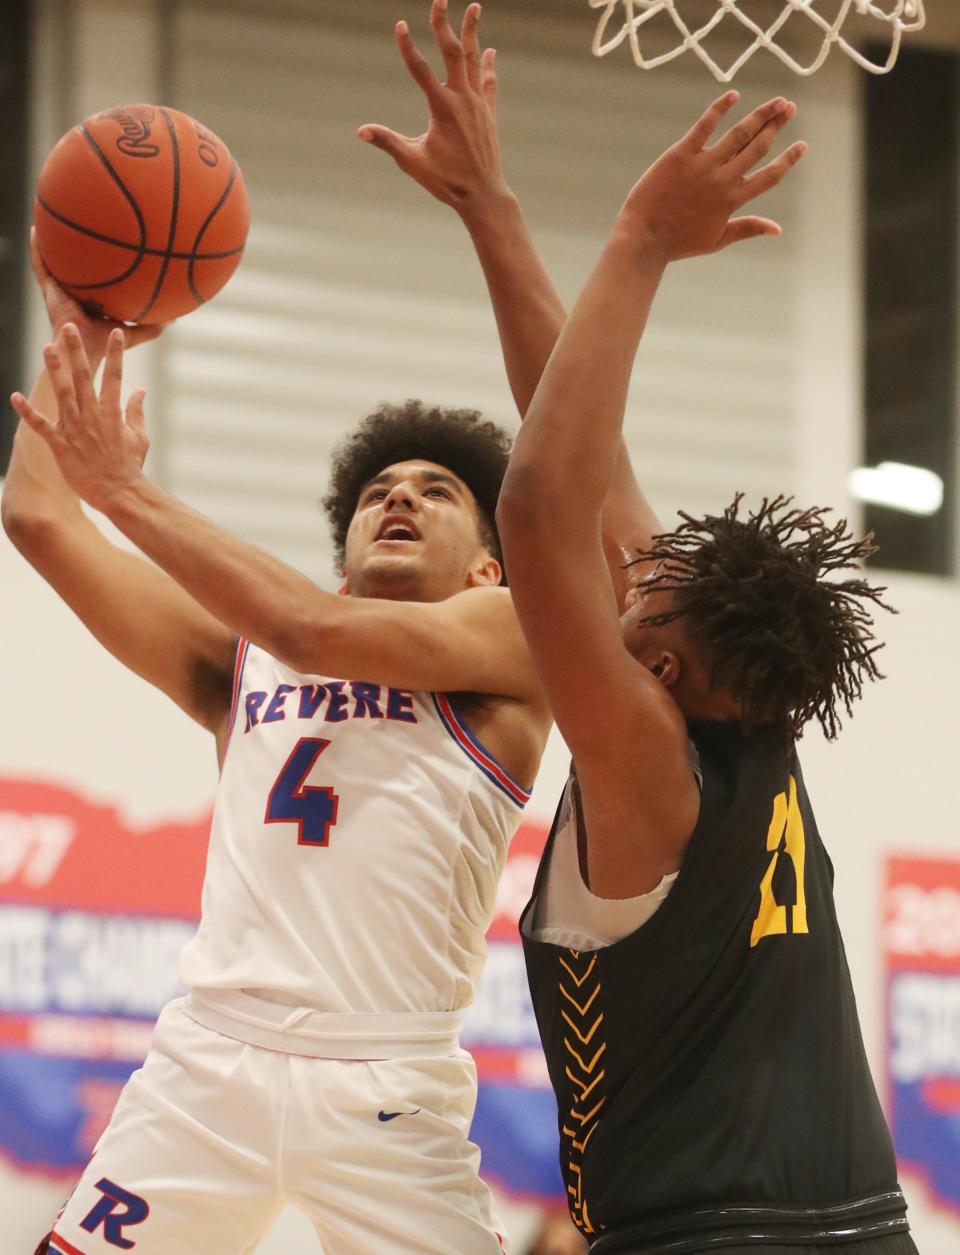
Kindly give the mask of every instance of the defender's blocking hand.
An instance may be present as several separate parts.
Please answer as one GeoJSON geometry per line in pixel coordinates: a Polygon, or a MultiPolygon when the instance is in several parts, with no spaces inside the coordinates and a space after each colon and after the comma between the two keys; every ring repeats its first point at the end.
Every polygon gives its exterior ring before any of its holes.
{"type": "Polygon", "coordinates": [[[94,508],[104,509],[111,497],[139,479],[149,444],[145,429],[143,406],[144,390],[136,390],[129,398],[124,416],[121,401],[124,331],[117,327],[110,333],[99,396],[93,384],[93,371],[77,325],[67,322],[54,342],[44,347],[44,360],[56,397],[58,413],[57,422],[40,412],[21,392],[10,397],[15,410],[27,425],[44,439],[49,446],[68,485],[94,508]]]}
{"type": "Polygon", "coordinates": [[[466,10],[458,38],[448,20],[448,0],[433,0],[430,18],[435,42],[444,60],[446,81],[441,83],[413,41],[406,22],[398,22],[395,31],[397,45],[407,69],[426,97],[430,112],[426,132],[411,138],[377,124],[365,124],[358,129],[358,137],[390,154],[401,169],[442,202],[466,214],[481,200],[508,192],[503,176],[496,119],[497,78],[494,68],[495,50],[481,51],[479,40],[480,5],[472,2],[466,10]]]}
{"type": "Polygon", "coordinates": [[[667,261],[715,252],[741,240],[782,233],[779,224],[768,218],[752,215],[733,217],[741,208],[777,185],[808,149],[804,141],[795,142],[773,161],[753,170],[767,155],[780,132],[797,114],[796,104],[778,97],[758,107],[714,144],[707,147],[721,121],[740,97],[734,90],[717,99],[684,137],[670,148],[649,168],[631,191],[617,221],[643,246],[660,249],[667,261]]]}

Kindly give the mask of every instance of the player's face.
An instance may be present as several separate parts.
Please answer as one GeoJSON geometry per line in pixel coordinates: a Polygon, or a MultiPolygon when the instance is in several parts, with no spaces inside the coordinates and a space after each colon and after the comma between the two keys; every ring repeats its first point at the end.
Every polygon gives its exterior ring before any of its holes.
{"type": "Polygon", "coordinates": [[[634,658],[660,676],[668,669],[670,657],[676,662],[677,657],[689,653],[689,642],[685,640],[682,628],[676,623],[654,625],[642,621],[649,616],[668,612],[673,606],[673,592],[660,590],[649,583],[657,570],[653,570],[627,593],[624,612],[621,617],[621,631],[625,645],[634,658]]]}
{"type": "Polygon", "coordinates": [[[499,584],[500,570],[480,539],[478,511],[473,495],[461,479],[439,464],[413,459],[387,467],[362,488],[346,540],[344,572],[348,593],[358,596],[375,596],[414,600],[441,600],[476,584],[499,584]]]}
{"type": "Polygon", "coordinates": [[[625,645],[635,660],[652,672],[669,691],[687,717],[730,720],[742,718],[742,707],[731,692],[713,687],[709,666],[698,643],[687,633],[683,619],[659,625],[642,622],[647,617],[669,612],[675,606],[675,592],[662,590],[649,583],[655,570],[628,593],[621,621],[621,629],[625,645]]]}
{"type": "Polygon", "coordinates": [[[622,635],[629,647],[631,641],[639,638],[649,632],[655,632],[659,630],[641,622],[645,617],[669,611],[673,603],[673,593],[660,591],[652,582],[659,569],[655,566],[645,577],[632,586],[626,594],[621,622],[622,635]]]}

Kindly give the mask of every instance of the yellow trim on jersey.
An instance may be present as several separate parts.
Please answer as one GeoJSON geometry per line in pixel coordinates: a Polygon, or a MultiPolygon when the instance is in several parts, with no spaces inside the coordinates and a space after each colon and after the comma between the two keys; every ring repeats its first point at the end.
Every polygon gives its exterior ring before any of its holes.
{"type": "Polygon", "coordinates": [[[559,990],[571,1009],[561,1006],[561,1014],[579,1047],[590,1046],[597,1038],[597,1048],[589,1059],[582,1055],[570,1037],[564,1036],[563,1043],[569,1057],[564,1073],[578,1092],[561,1126],[571,1218],[582,1233],[592,1235],[604,1227],[592,1221],[584,1194],[581,1163],[583,1154],[598,1125],[606,1097],[601,1084],[607,1073],[598,1065],[607,1048],[601,1030],[605,1018],[603,1011],[588,1019],[588,1015],[601,990],[600,978],[594,975],[598,955],[582,959],[579,951],[569,950],[566,957],[558,956],[562,971],[558,984],[559,990]],[[582,1001],[578,1001],[565,984],[566,977],[570,980],[582,1001]],[[585,1112],[586,1099],[592,1096],[592,1106],[585,1112]]]}

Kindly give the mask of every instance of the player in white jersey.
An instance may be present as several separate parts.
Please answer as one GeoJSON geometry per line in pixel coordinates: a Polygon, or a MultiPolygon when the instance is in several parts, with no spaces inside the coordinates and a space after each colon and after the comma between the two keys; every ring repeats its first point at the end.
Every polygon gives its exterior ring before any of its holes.
{"type": "MultiPolygon", "coordinates": [[[[213,612],[183,595],[164,573],[114,550],[83,516],[16,524],[22,492],[55,485],[36,432],[21,428],[6,501],[8,524],[26,553],[114,651],[203,719],[217,737],[221,765],[198,933],[183,954],[181,976],[190,993],[163,1010],[144,1067],[128,1082],[103,1138],[47,1243],[54,1255],[87,1255],[116,1246],[158,1255],[251,1251],[286,1199],[310,1216],[326,1251],[339,1255],[374,1251],[495,1252],[504,1249],[469,1134],[476,1080],[471,1058],[458,1045],[458,1013],[471,999],[507,845],[521,815],[549,725],[478,501],[490,511],[506,461],[506,440],[469,414],[431,412],[410,404],[370,416],[339,461],[342,485],[361,477],[343,563],[350,597],[325,593],[279,562],[220,533],[142,480],[147,530],[198,578],[218,603],[213,612]],[[486,469],[458,475],[448,462],[485,455],[486,469]],[[385,441],[412,455],[384,465],[379,445],[385,441]],[[216,682],[196,682],[206,672],[226,679],[222,711],[215,700],[216,682]],[[90,599],[113,598],[109,619],[90,599]]],[[[136,441],[137,422],[123,427],[118,404],[122,345],[111,339],[97,400],[79,331],[69,322],[46,353],[47,370],[26,413],[42,428],[42,411],[59,412],[62,432],[74,416],[104,452],[94,477],[89,449],[59,461],[68,484],[119,523],[114,504],[90,486],[132,464],[106,432],[136,441]]],[[[140,548],[161,557],[144,531],[140,548]]]]}
{"type": "MultiPolygon", "coordinates": [[[[549,724],[476,495],[465,478],[431,456],[377,462],[380,441],[431,451],[431,440],[462,457],[487,453],[489,512],[506,461],[506,440],[469,414],[432,413],[411,405],[372,415],[340,459],[341,480],[363,479],[346,543],[347,586],[358,595],[326,594],[275,560],[218,534],[171,502],[178,517],[171,529],[156,514],[149,526],[189,563],[220,548],[218,576],[209,567],[202,578],[219,587],[219,621],[135,556],[116,552],[81,514],[66,518],[67,502],[34,431],[22,427],[5,500],[9,528],[28,556],[117,654],[187,706],[216,733],[221,763],[199,927],[182,958],[181,976],[189,991],[161,1013],[149,1058],[124,1089],[110,1124],[47,1243],[54,1255],[91,1255],[113,1246],[154,1255],[251,1251],[286,1199],[305,1211],[332,1255],[419,1250],[484,1255],[504,1250],[475,1147],[468,1140],[477,1080],[471,1058],[458,1044],[458,1011],[470,1001],[509,840],[522,814],[549,724]],[[64,517],[16,523],[24,493],[61,492],[64,517]],[[244,585],[257,591],[237,613],[225,609],[244,585]],[[205,673],[224,679],[222,709],[216,703],[217,680],[197,682],[205,673]],[[112,597],[110,617],[94,601],[112,597]]],[[[112,413],[119,431],[120,344],[112,340],[104,367],[104,386],[98,403],[90,388],[88,363],[76,328],[69,322],[48,354],[31,412],[58,412],[68,425],[68,390],[74,397],[77,418],[112,413]]],[[[119,521],[104,496],[83,494],[119,521]]],[[[60,459],[73,488],[87,487],[60,459]]],[[[116,468],[124,461],[118,449],[105,455],[116,468]]]]}
{"type": "MultiPolygon", "coordinates": [[[[414,404],[371,416],[340,456],[328,502],[349,596],[330,596],[272,557],[227,535],[145,479],[142,396],[120,414],[120,342],[66,298],[37,262],[56,338],[31,400],[15,398],[22,422],[3,498],[4,524],[17,545],[109,650],[215,734],[222,766],[198,936],[184,954],[183,977],[190,993],[162,1013],[148,1060],[126,1087],[106,1133],[48,1242],[62,1255],[137,1248],[141,1255],[251,1251],[285,1199],[307,1212],[330,1255],[413,1251],[492,1255],[502,1244],[468,1133],[475,1095],[473,1064],[457,1043],[457,1011],[470,1000],[505,849],[536,770],[549,720],[501,575],[492,513],[506,450],[498,435],[466,413],[436,414],[414,404]],[[154,564],[113,546],[81,512],[81,496],[110,517],[154,564]],[[90,369],[107,352],[103,388],[95,394],[90,369]]],[[[434,0],[432,20],[448,74],[439,84],[400,24],[397,35],[403,59],[431,102],[430,129],[416,141],[370,125],[360,135],[391,153],[409,174],[458,211],[469,229],[488,278],[515,398],[524,412],[561,326],[564,313],[498,166],[492,57],[479,55],[476,6],[470,6],[459,41],[447,25],[444,0],[434,0]]],[[[625,458],[612,483],[606,530],[614,540],[636,504],[625,458]]]]}

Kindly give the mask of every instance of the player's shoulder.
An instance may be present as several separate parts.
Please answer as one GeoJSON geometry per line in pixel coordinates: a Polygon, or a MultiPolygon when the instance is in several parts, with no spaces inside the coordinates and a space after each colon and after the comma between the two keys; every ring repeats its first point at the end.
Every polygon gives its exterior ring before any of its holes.
{"type": "Polygon", "coordinates": [[[505,650],[514,652],[518,651],[527,659],[529,655],[510,590],[502,585],[484,585],[466,589],[448,600],[446,613],[452,622],[482,635],[505,650]]]}
{"type": "Polygon", "coordinates": [[[447,601],[447,606],[456,613],[498,616],[506,616],[516,620],[516,614],[510,589],[502,585],[479,585],[459,592],[447,601]]]}
{"type": "Polygon", "coordinates": [[[465,590],[447,602],[456,624],[464,629],[464,638],[482,642],[485,657],[499,668],[501,678],[512,677],[512,686],[502,691],[503,695],[528,707],[533,718],[546,731],[552,723],[552,715],[524,637],[509,588],[503,585],[482,585],[465,590]]]}

